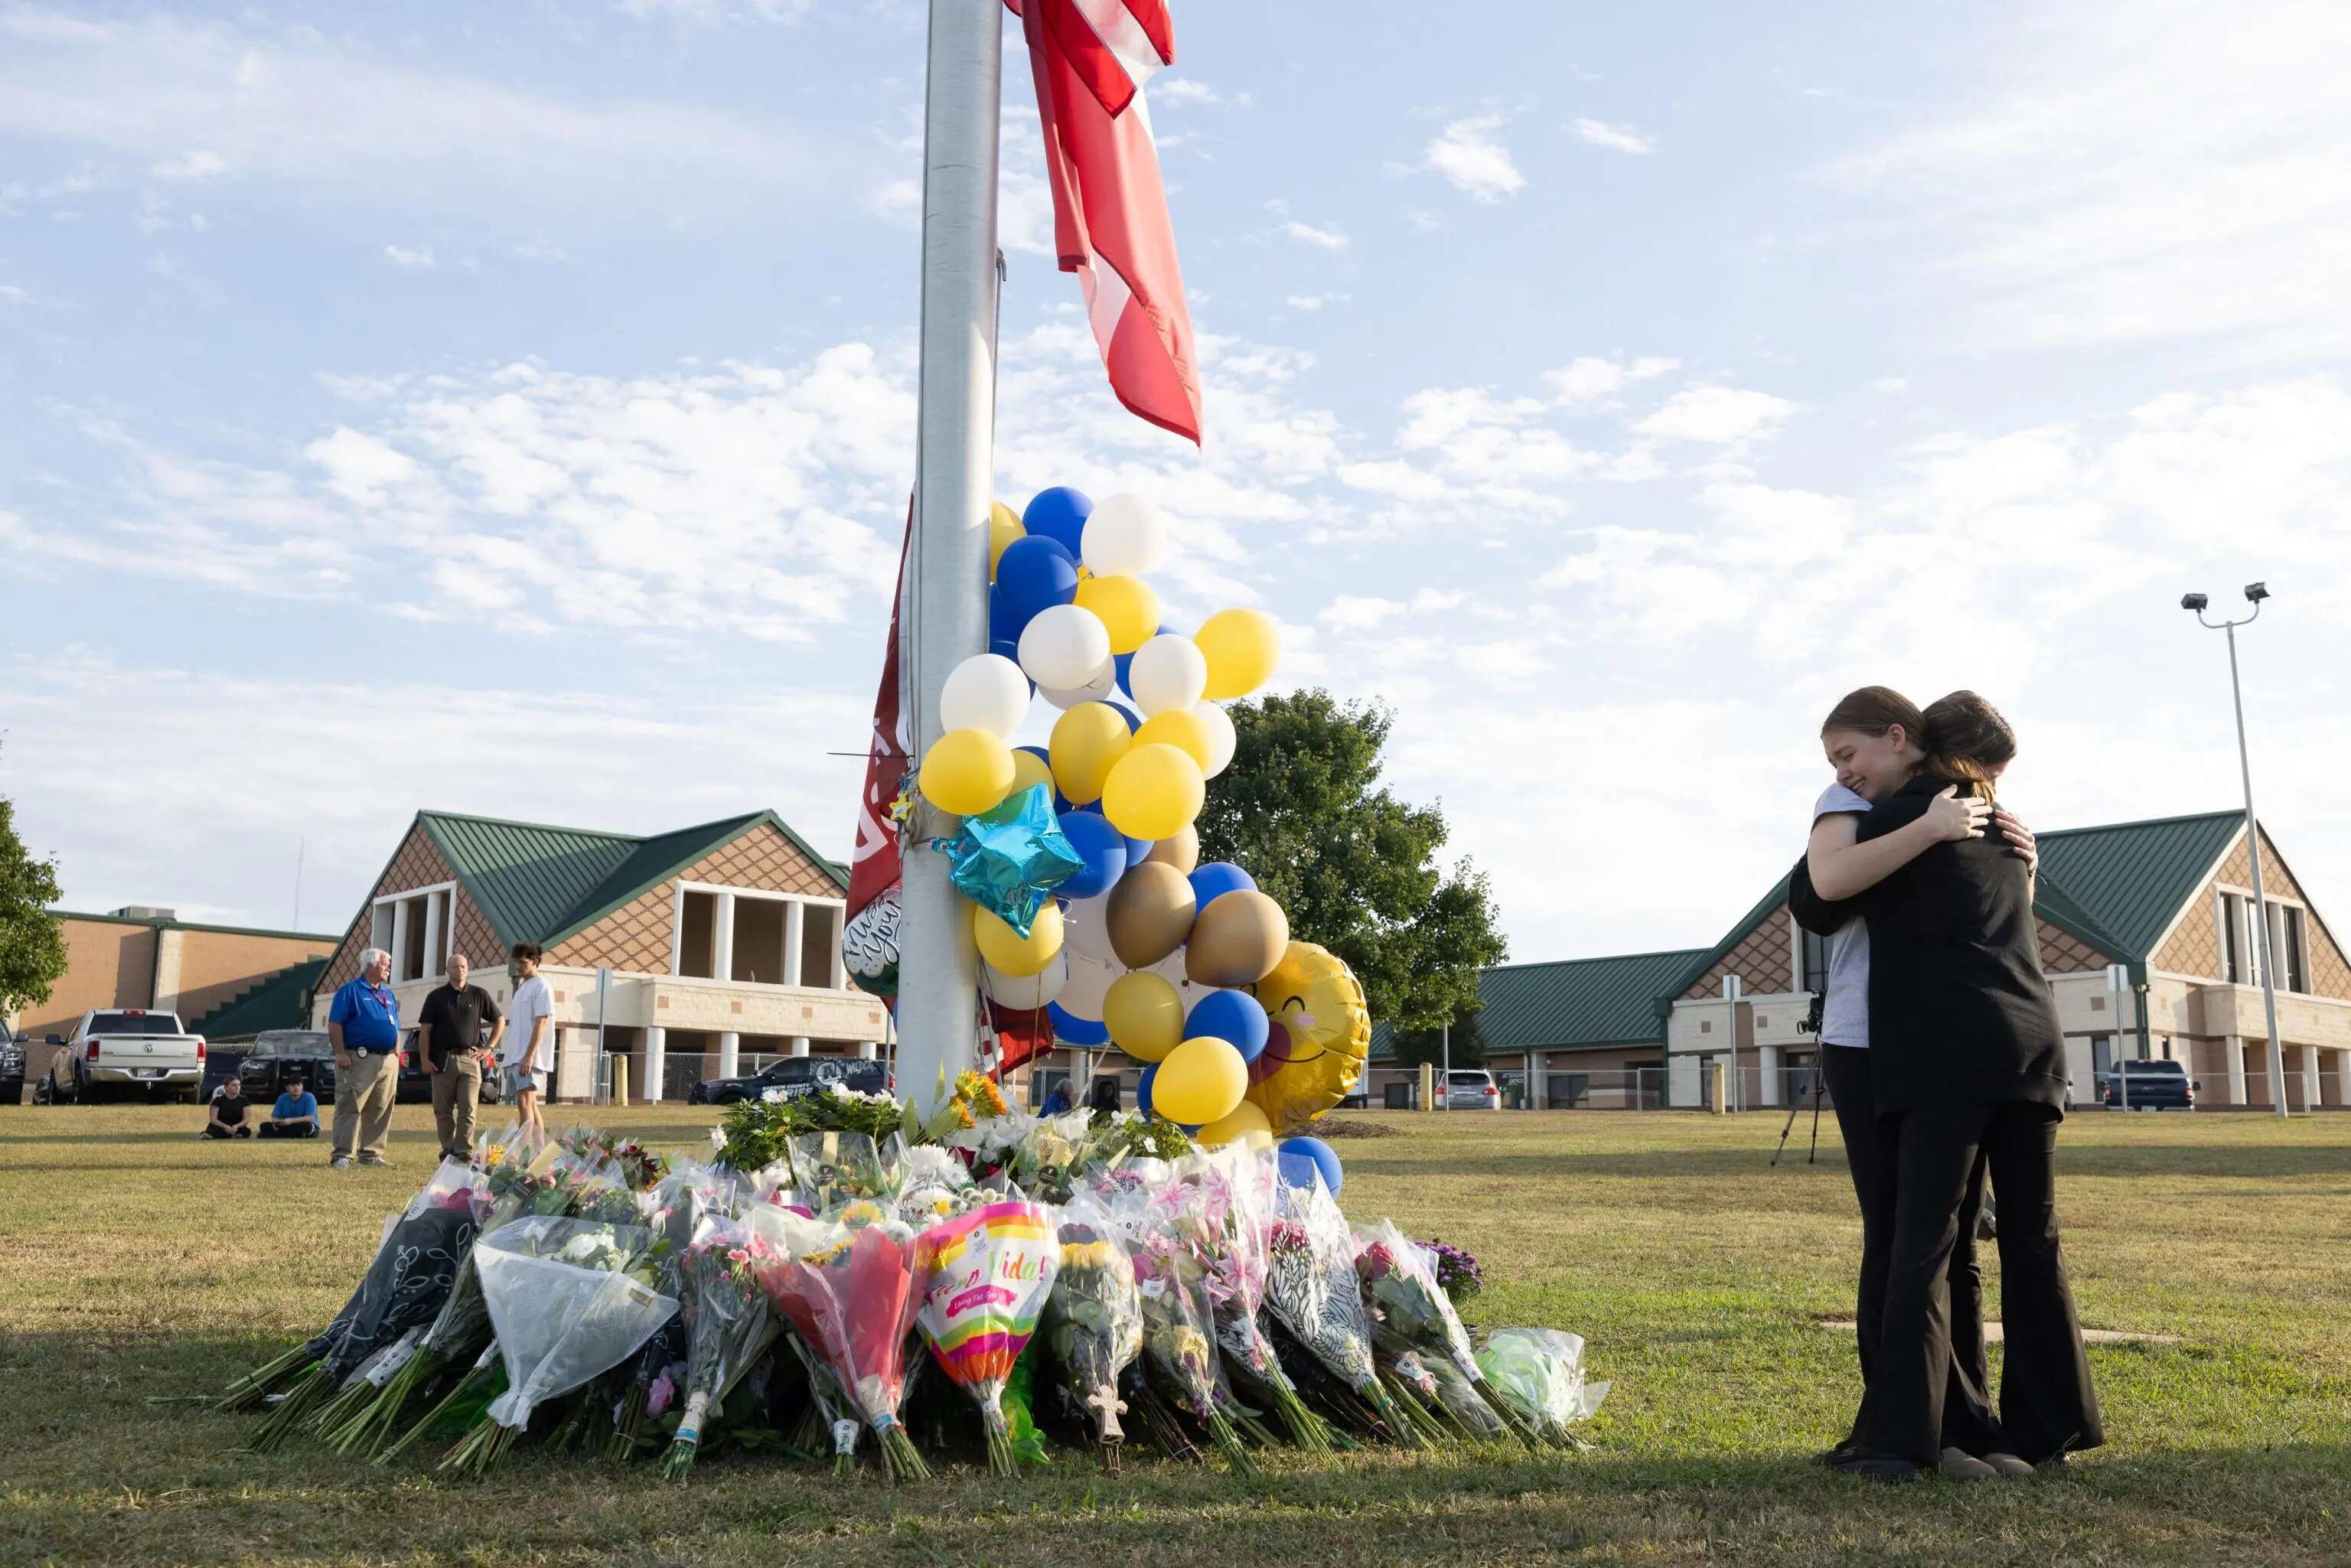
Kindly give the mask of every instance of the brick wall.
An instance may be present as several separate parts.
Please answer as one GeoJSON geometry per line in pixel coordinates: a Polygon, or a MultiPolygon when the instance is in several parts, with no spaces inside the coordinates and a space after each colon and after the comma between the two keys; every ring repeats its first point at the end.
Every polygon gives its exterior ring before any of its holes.
{"type": "MultiPolygon", "coordinates": [[[[2241,840],[2212,877],[2198,889],[2176,928],[2155,956],[2155,967],[2219,982],[2223,971],[2215,905],[2215,892],[2220,885],[2250,890],[2252,866],[2244,843],[2241,840]]],[[[2314,916],[2306,923],[2306,941],[2311,974],[2311,994],[2351,1001],[2351,963],[2332,936],[2314,916]]],[[[2264,831],[2262,869],[2266,894],[2308,904],[2307,896],[2277,856],[2273,842],[2264,831]]]]}
{"type": "Polygon", "coordinates": [[[680,881],[830,898],[841,897],[840,884],[772,825],[761,821],[671,879],[665,879],[549,951],[546,961],[559,966],[669,974],[675,925],[676,888],[680,881]]]}

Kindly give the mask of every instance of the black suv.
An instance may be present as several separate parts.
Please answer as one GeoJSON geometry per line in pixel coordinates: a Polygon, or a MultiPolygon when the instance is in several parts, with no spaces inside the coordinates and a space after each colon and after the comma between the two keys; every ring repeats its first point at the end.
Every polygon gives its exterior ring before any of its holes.
{"type": "Polygon", "coordinates": [[[2101,1104],[2113,1108],[2137,1110],[2194,1109],[2199,1083],[2189,1076],[2184,1064],[2176,1061],[2125,1061],[2099,1075],[2101,1104]]]}
{"type": "Polygon", "coordinates": [[[880,1061],[825,1056],[782,1058],[753,1075],[700,1081],[688,1092],[689,1103],[727,1104],[776,1091],[788,1099],[802,1097],[836,1082],[860,1092],[877,1093],[892,1092],[892,1083],[880,1061]]]}
{"type": "Polygon", "coordinates": [[[12,1033],[0,1028],[0,1105],[16,1105],[22,1102],[26,1076],[27,1035],[12,1033]]]}

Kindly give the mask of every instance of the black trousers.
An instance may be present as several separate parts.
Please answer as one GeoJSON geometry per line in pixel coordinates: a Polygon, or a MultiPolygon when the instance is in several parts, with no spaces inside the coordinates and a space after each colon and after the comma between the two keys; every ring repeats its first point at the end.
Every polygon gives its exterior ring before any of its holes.
{"type": "MultiPolygon", "coordinates": [[[[1876,1114],[1867,1050],[1823,1044],[1817,1058],[1834,1103],[1863,1220],[1863,1246],[1856,1301],[1856,1340],[1864,1386],[1864,1412],[1883,1368],[1886,1312],[1895,1238],[1900,1121],[1876,1114]]],[[[1979,1159],[1967,1182],[1957,1235],[1947,1263],[1949,1355],[1941,1409],[1941,1445],[1978,1454],[1993,1451],[2002,1445],[1989,1397],[1990,1381],[1982,1314],[1982,1281],[1975,1247],[1977,1218],[1984,1201],[1985,1165],[1979,1159]]],[[[1851,1436],[1862,1439],[1860,1416],[1851,1436]]]]}
{"type": "Polygon", "coordinates": [[[2054,1201],[2055,1109],[2026,1101],[1923,1107],[1900,1116],[1896,1212],[1879,1375],[1865,1396],[1858,1434],[1871,1448],[1925,1464],[1934,1460],[1945,1425],[1946,1366],[1953,1353],[1949,1262],[1961,1231],[1960,1209],[1986,1164],[2001,1200],[1998,1240],[2001,1267],[2002,1374],[1999,1420],[2008,1450],[2033,1462],[2103,1443],[2102,1422],[2062,1254],[2054,1201]]]}
{"type": "Polygon", "coordinates": [[[312,1138],[319,1135],[319,1128],[315,1122],[294,1124],[281,1124],[275,1121],[266,1121],[260,1124],[258,1135],[264,1138],[312,1138]]]}
{"type": "Polygon", "coordinates": [[[249,1137],[253,1135],[251,1127],[241,1124],[230,1127],[215,1123],[208,1122],[201,1133],[204,1137],[211,1139],[227,1139],[235,1137],[249,1137]]]}

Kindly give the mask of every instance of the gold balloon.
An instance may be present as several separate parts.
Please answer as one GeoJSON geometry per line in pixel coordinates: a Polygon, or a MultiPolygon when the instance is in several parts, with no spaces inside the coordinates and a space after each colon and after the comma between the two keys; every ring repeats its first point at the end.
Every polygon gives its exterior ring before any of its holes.
{"type": "Polygon", "coordinates": [[[1008,545],[1025,535],[1025,529],[1018,513],[1001,501],[992,504],[990,518],[989,580],[993,583],[1001,556],[1008,545]]]}
{"type": "Polygon", "coordinates": [[[1186,1009],[1175,986],[1162,976],[1148,970],[1134,970],[1118,977],[1109,988],[1102,1001],[1102,1021],[1113,1041],[1128,1055],[1145,1061],[1160,1061],[1183,1040],[1186,1009]]]}
{"type": "Polygon", "coordinates": [[[1173,746],[1192,757],[1205,772],[1211,761],[1213,751],[1210,735],[1203,722],[1193,710],[1175,710],[1171,709],[1145,719],[1134,735],[1133,745],[1165,744],[1173,746]]]}
{"type": "Polygon", "coordinates": [[[1158,1114],[1182,1124],[1198,1126],[1213,1123],[1231,1114],[1243,1101],[1248,1088],[1248,1065],[1230,1042],[1211,1036],[1183,1040],[1160,1062],[1153,1088],[1153,1107],[1158,1114]]]}
{"type": "Polygon", "coordinates": [[[1019,747],[1012,752],[1014,780],[1009,795],[1038,784],[1054,787],[1054,779],[1049,762],[1033,751],[1019,747]]]}
{"type": "Polygon", "coordinates": [[[1362,987],[1344,962],[1320,946],[1292,940],[1273,969],[1249,988],[1270,1017],[1268,1047],[1250,1066],[1248,1101],[1264,1112],[1277,1138],[1295,1134],[1351,1092],[1364,1073],[1371,1035],[1371,1022],[1362,987]]]}
{"type": "Polygon", "coordinates": [[[1080,702],[1060,715],[1052,727],[1049,747],[1052,772],[1060,791],[1074,805],[1085,806],[1101,798],[1113,767],[1125,758],[1132,746],[1132,735],[1121,712],[1104,702],[1080,702]]]}
{"type": "Polygon", "coordinates": [[[1058,904],[1049,898],[1039,907],[1029,936],[1024,938],[992,911],[974,905],[973,930],[981,956],[991,966],[1008,977],[1024,977],[1043,972],[1061,948],[1063,941],[1062,919],[1058,904]]]}
{"type": "Polygon", "coordinates": [[[1194,924],[1196,899],[1187,876],[1172,866],[1146,860],[1142,865],[1129,868],[1109,893],[1103,918],[1113,954],[1129,969],[1144,969],[1166,958],[1184,944],[1194,924]]]}
{"type": "Polygon", "coordinates": [[[1214,1122],[1202,1125],[1194,1135],[1196,1142],[1206,1146],[1215,1147],[1238,1139],[1270,1135],[1270,1123],[1262,1108],[1244,1098],[1232,1112],[1214,1122]]]}
{"type": "Polygon", "coordinates": [[[1146,862],[1168,864],[1188,876],[1197,866],[1199,855],[1198,833],[1196,825],[1187,825],[1176,834],[1156,841],[1146,858],[1146,862]]]}
{"type": "Polygon", "coordinates": [[[1186,977],[1200,985],[1223,988],[1249,987],[1273,969],[1282,957],[1290,941],[1286,915],[1272,898],[1252,888],[1222,894],[1199,912],[1185,947],[1186,977]]]}

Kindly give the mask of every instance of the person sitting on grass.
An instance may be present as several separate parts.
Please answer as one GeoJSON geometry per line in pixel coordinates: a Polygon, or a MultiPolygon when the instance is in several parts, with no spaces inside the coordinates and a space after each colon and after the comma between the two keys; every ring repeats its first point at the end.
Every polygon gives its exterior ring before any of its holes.
{"type": "Polygon", "coordinates": [[[298,1071],[287,1073],[270,1115],[259,1127],[259,1135],[265,1138],[309,1138],[317,1136],[319,1131],[318,1101],[308,1091],[303,1075],[298,1071]]]}
{"type": "Polygon", "coordinates": [[[225,1079],[210,1102],[208,1119],[199,1136],[208,1139],[250,1138],[254,1131],[246,1120],[250,1103],[244,1094],[241,1075],[233,1073],[225,1079]]]}

